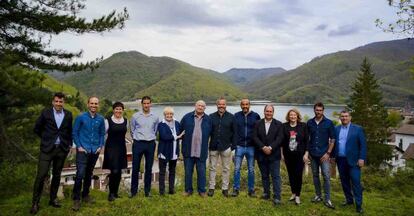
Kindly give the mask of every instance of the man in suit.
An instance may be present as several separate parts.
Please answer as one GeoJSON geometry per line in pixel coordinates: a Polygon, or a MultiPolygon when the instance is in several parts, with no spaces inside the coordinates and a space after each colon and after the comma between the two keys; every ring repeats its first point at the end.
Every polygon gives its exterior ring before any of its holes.
{"type": "Polygon", "coordinates": [[[182,143],[182,153],[184,158],[185,178],[185,189],[184,196],[188,196],[192,195],[193,191],[192,181],[194,166],[196,166],[197,174],[197,191],[201,197],[206,197],[206,162],[208,155],[208,142],[212,129],[212,125],[210,117],[205,113],[206,105],[204,101],[200,100],[195,103],[195,110],[186,114],[181,121],[181,128],[184,132],[182,143]]]}
{"type": "Polygon", "coordinates": [[[365,165],[367,149],[366,141],[363,129],[361,126],[355,124],[351,124],[351,114],[347,111],[342,111],[340,114],[341,125],[336,127],[336,136],[337,138],[334,151],[344,194],[346,199],[342,206],[353,205],[355,199],[356,209],[357,213],[362,213],[362,188],[360,180],[361,178],[361,168],[365,165]]]}
{"type": "Polygon", "coordinates": [[[44,183],[49,171],[51,164],[53,165],[52,172],[53,177],[50,188],[50,198],[49,205],[58,208],[62,206],[57,199],[57,194],[60,182],[61,172],[66,158],[72,144],[72,113],[69,111],[63,108],[65,97],[63,93],[59,92],[54,94],[51,108],[47,108],[42,111],[35,124],[34,131],[41,139],[40,152],[36,179],[34,185],[31,214],[36,214],[39,209],[39,203],[44,183]]]}
{"type": "Polygon", "coordinates": [[[281,149],[280,142],[278,142],[278,138],[283,124],[279,121],[273,118],[274,112],[274,106],[269,104],[264,107],[264,118],[257,122],[253,131],[253,140],[256,146],[256,150],[255,154],[261,174],[264,191],[261,199],[270,199],[270,180],[269,176],[273,177],[272,178],[273,192],[273,202],[276,206],[281,204],[281,186],[280,169],[281,149]]]}

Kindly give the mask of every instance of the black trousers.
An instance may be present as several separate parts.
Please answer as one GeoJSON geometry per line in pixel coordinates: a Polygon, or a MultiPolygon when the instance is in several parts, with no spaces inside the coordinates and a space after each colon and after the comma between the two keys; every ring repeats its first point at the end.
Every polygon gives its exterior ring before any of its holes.
{"type": "Polygon", "coordinates": [[[166,167],[168,163],[169,181],[169,192],[174,192],[175,177],[175,173],[177,160],[169,160],[169,161],[160,158],[159,161],[159,190],[160,194],[164,194],[165,192],[165,181],[166,167]]]}
{"type": "Polygon", "coordinates": [[[301,191],[302,187],[302,180],[304,165],[303,158],[303,154],[298,152],[289,152],[284,154],[285,162],[287,168],[291,190],[292,194],[297,194],[295,195],[300,196],[301,191]]]}
{"type": "Polygon", "coordinates": [[[56,199],[60,181],[61,174],[66,157],[68,152],[65,151],[58,146],[55,146],[51,152],[46,153],[40,152],[37,171],[37,174],[34,185],[32,203],[39,203],[43,188],[46,177],[49,177],[49,172],[51,164],[53,165],[52,172],[52,179],[50,189],[50,200],[52,201],[56,199]]]}
{"type": "Polygon", "coordinates": [[[133,195],[137,194],[139,184],[138,180],[138,176],[140,171],[140,166],[141,160],[144,155],[145,158],[145,162],[144,185],[144,191],[146,194],[150,192],[151,187],[152,169],[154,158],[154,154],[156,145],[154,140],[150,141],[140,141],[134,140],[132,148],[133,156],[132,170],[131,179],[131,194],[133,195]]]}
{"type": "Polygon", "coordinates": [[[121,178],[121,174],[122,174],[121,170],[115,169],[110,171],[112,172],[109,175],[109,184],[108,182],[109,188],[109,193],[114,195],[118,195],[118,192],[121,178]]]}

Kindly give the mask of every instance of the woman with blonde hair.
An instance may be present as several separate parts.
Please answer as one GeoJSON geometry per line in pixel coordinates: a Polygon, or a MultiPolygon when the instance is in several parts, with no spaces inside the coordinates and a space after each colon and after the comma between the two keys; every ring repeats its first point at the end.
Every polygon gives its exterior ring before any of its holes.
{"type": "Polygon", "coordinates": [[[282,146],[285,163],[287,168],[292,195],[288,201],[294,201],[298,206],[300,203],[300,196],[302,184],[302,176],[304,164],[308,162],[308,144],[309,140],[308,131],[306,123],[301,122],[302,118],[300,112],[296,108],[292,108],[287,112],[286,117],[286,121],[283,125],[282,130],[283,135],[282,142],[282,146]]]}

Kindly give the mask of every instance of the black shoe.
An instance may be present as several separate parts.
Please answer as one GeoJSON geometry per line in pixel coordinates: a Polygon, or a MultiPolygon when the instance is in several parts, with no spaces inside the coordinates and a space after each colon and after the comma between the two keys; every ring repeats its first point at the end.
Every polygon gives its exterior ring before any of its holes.
{"type": "Polygon", "coordinates": [[[239,194],[239,190],[235,189],[234,189],[231,195],[233,197],[237,197],[239,194]]]}
{"type": "Polygon", "coordinates": [[[212,197],[214,194],[214,189],[209,189],[208,192],[207,196],[208,195],[210,197],[212,197]]]}
{"type": "Polygon", "coordinates": [[[228,190],[222,190],[222,193],[224,197],[229,197],[228,190]]]}
{"type": "Polygon", "coordinates": [[[270,195],[268,193],[264,193],[263,195],[262,193],[261,199],[268,200],[270,199],[270,195]]]}
{"type": "Polygon", "coordinates": [[[108,201],[111,202],[115,200],[116,199],[115,195],[110,193],[108,196],[108,201]]]}
{"type": "Polygon", "coordinates": [[[80,200],[74,200],[74,203],[72,209],[74,211],[79,211],[80,207],[81,207],[81,203],[80,200]]]}
{"type": "Polygon", "coordinates": [[[171,191],[170,189],[168,193],[171,194],[169,195],[175,194],[175,190],[173,188],[171,191]]]}
{"type": "Polygon", "coordinates": [[[335,209],[335,208],[331,201],[329,200],[328,200],[324,202],[324,205],[329,208],[334,209],[335,209]]]}
{"type": "Polygon", "coordinates": [[[252,190],[248,192],[248,196],[254,198],[256,198],[257,197],[254,190],[252,190]]]}
{"type": "Polygon", "coordinates": [[[38,210],[39,212],[39,207],[38,203],[34,203],[31,208],[30,210],[30,214],[37,214],[38,210]]]}
{"type": "Polygon", "coordinates": [[[51,201],[53,200],[49,201],[49,206],[51,206],[55,208],[60,208],[61,206],[60,202],[56,199],[55,200],[51,201]]]}
{"type": "Polygon", "coordinates": [[[351,201],[345,201],[340,205],[343,206],[347,206],[355,204],[351,201]]]}
{"type": "Polygon", "coordinates": [[[145,197],[152,197],[152,196],[149,192],[145,192],[145,197]]]}
{"type": "Polygon", "coordinates": [[[88,195],[82,198],[82,202],[89,203],[90,204],[94,204],[95,203],[95,199],[88,195]]]}
{"type": "Polygon", "coordinates": [[[323,199],[319,196],[315,196],[312,200],[311,198],[311,202],[316,203],[323,201],[323,199]]]}
{"type": "Polygon", "coordinates": [[[357,206],[356,208],[356,212],[360,214],[364,213],[363,212],[363,210],[361,206],[357,206]]]}

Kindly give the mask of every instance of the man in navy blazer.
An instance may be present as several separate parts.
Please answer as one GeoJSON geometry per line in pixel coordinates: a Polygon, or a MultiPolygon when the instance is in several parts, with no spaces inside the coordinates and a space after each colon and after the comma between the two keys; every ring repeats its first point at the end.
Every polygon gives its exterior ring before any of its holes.
{"type": "Polygon", "coordinates": [[[63,93],[59,92],[54,94],[52,102],[52,107],[44,109],[36,122],[34,128],[34,132],[39,136],[41,140],[37,174],[33,191],[32,206],[30,212],[32,214],[36,214],[39,209],[39,203],[42,192],[44,181],[48,175],[51,164],[52,166],[52,179],[50,189],[50,198],[49,205],[58,208],[62,206],[57,199],[57,194],[60,182],[60,177],[66,157],[72,145],[72,113],[69,111],[63,108],[65,96],[63,93]]]}
{"type": "Polygon", "coordinates": [[[342,185],[343,191],[346,199],[342,206],[353,205],[355,198],[356,210],[358,213],[362,213],[362,186],[360,181],[361,177],[361,168],[365,165],[367,150],[367,146],[363,128],[360,126],[355,124],[351,124],[351,116],[349,111],[344,110],[340,114],[341,125],[336,127],[335,131],[337,137],[334,151],[342,185]]]}

